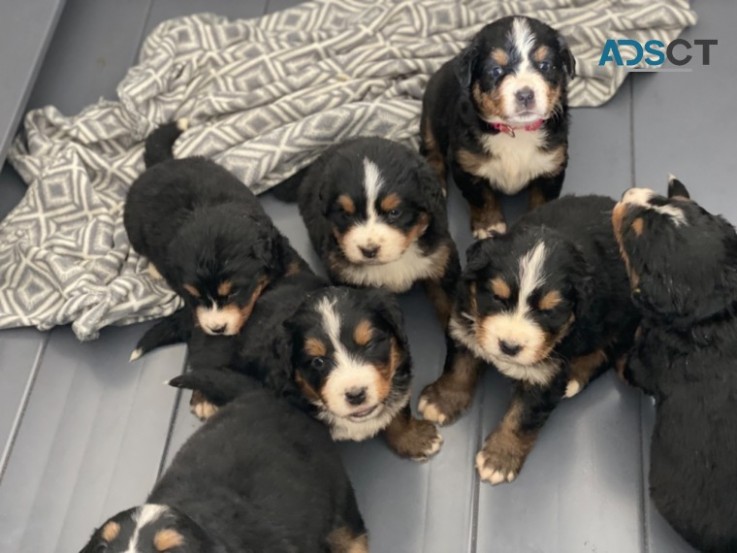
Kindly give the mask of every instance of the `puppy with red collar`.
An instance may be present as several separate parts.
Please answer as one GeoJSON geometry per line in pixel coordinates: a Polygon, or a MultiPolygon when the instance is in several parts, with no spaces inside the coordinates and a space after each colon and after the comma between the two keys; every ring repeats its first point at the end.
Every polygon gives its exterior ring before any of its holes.
{"type": "Polygon", "coordinates": [[[471,227],[476,239],[506,232],[506,224],[499,202],[499,194],[512,195],[529,188],[529,208],[534,208],[560,195],[568,158],[568,121],[567,86],[575,71],[575,60],[563,37],[548,25],[532,18],[515,16],[502,18],[482,28],[465,50],[442,66],[430,79],[424,96],[421,123],[421,151],[444,184],[449,172],[470,205],[471,227]]]}

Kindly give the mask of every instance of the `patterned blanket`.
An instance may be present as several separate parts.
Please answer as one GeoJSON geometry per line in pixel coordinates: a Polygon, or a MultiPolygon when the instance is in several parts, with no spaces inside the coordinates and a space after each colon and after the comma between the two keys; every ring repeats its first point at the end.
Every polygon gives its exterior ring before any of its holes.
{"type": "Polygon", "coordinates": [[[164,285],[148,277],[145,260],[131,250],[121,221],[125,192],[142,169],[142,139],[160,123],[187,116],[193,124],[174,146],[177,157],[199,154],[214,159],[233,172],[258,194],[314,159],[327,145],[352,136],[373,134],[414,144],[423,90],[428,78],[445,60],[458,53],[483,24],[509,14],[533,15],[556,27],[566,36],[578,62],[578,74],[569,91],[572,106],[597,106],[611,98],[627,74],[620,69],[596,65],[606,38],[659,39],[667,43],[697,19],[686,0],[462,0],[314,0],[291,9],[250,20],[230,20],[207,13],[165,21],[143,43],[138,65],[132,67],[117,89],[118,100],[98,103],[71,117],[50,106],[26,114],[24,131],[11,148],[8,158],[30,187],[23,201],[0,225],[0,327],[33,325],[41,329],[72,322],[75,334],[83,340],[95,338],[102,327],[164,316],[177,308],[180,300],[164,285]]]}

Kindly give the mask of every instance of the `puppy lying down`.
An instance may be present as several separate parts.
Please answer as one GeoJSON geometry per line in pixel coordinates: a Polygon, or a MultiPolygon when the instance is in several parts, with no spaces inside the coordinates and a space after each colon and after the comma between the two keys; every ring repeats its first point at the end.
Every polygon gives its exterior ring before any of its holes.
{"type": "Polygon", "coordinates": [[[629,188],[613,211],[612,222],[629,275],[633,298],[643,317],[635,346],[623,368],[625,378],[655,398],[656,418],[651,444],[649,484],[652,500],[665,519],[694,547],[707,553],[733,553],[737,550],[737,235],[732,225],[721,217],[710,214],[690,199],[688,191],[678,180],[671,179],[667,198],[643,188],[629,188]]]}
{"type": "Polygon", "coordinates": [[[366,553],[368,549],[366,531],[349,481],[339,456],[326,428],[248,378],[234,373],[205,372],[198,375],[197,387],[217,396],[225,389],[232,401],[206,423],[187,441],[142,505],[125,510],[108,519],[96,530],[81,553],[196,553],[366,553]]]}

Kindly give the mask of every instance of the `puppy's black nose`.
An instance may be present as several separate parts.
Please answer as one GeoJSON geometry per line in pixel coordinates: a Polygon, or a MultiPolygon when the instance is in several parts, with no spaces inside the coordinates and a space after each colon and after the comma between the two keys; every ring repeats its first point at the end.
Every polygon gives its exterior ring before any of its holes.
{"type": "Polygon", "coordinates": [[[350,405],[360,405],[365,402],[366,398],[366,388],[351,388],[345,392],[345,396],[347,401],[350,405]]]}
{"type": "Polygon", "coordinates": [[[503,353],[510,356],[514,356],[520,352],[522,348],[520,345],[502,340],[500,340],[499,343],[500,348],[503,353]]]}
{"type": "Polygon", "coordinates": [[[226,331],[227,325],[219,325],[221,326],[209,327],[210,332],[214,334],[222,334],[226,331]]]}
{"type": "Polygon", "coordinates": [[[518,90],[515,94],[518,103],[525,107],[529,107],[534,104],[534,92],[531,88],[527,87],[523,87],[522,89],[518,90]]]}
{"type": "Polygon", "coordinates": [[[372,246],[368,247],[360,247],[360,249],[364,257],[371,259],[375,258],[379,250],[379,246],[372,246]]]}

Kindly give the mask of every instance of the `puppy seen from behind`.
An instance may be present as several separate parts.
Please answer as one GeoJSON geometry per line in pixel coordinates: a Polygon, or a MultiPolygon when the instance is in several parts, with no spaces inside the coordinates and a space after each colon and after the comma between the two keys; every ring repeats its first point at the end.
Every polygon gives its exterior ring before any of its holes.
{"type": "Polygon", "coordinates": [[[712,553],[729,553],[737,551],[737,503],[733,498],[737,478],[737,308],[737,235],[733,226],[720,216],[713,215],[691,200],[685,185],[671,177],[667,198],[645,188],[631,188],[625,192],[612,214],[612,222],[628,272],[634,302],[642,314],[642,321],[634,348],[622,368],[625,379],[655,398],[656,416],[651,442],[649,482],[651,499],[662,515],[685,540],[701,551],[712,553]]]}

